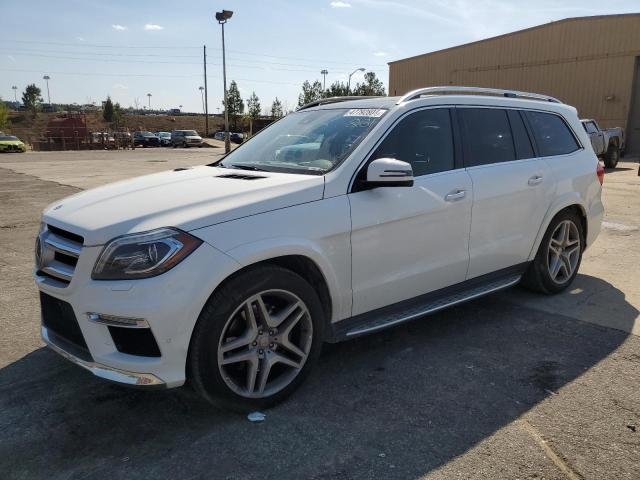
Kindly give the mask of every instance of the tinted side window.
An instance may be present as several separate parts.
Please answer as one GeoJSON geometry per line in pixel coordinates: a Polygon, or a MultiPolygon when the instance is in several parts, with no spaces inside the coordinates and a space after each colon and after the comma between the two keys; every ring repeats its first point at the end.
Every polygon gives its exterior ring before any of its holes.
{"type": "Polygon", "coordinates": [[[580,147],[569,128],[560,116],[547,113],[528,111],[526,114],[529,120],[533,133],[537,147],[541,156],[549,156],[569,154],[579,149],[580,147]]]}
{"type": "Polygon", "coordinates": [[[584,124],[585,126],[585,130],[588,131],[586,132],[591,134],[593,133],[597,133],[597,130],[593,122],[588,122],[584,124]]]}
{"type": "Polygon", "coordinates": [[[419,176],[454,169],[454,150],[450,114],[448,109],[428,109],[411,114],[400,121],[383,141],[373,154],[372,159],[383,158],[393,158],[407,162],[412,165],[414,176],[419,176]]]}
{"type": "Polygon", "coordinates": [[[517,158],[522,159],[534,158],[535,154],[527,131],[522,118],[520,112],[513,110],[509,110],[508,115],[513,135],[517,158]]]}
{"type": "Polygon", "coordinates": [[[474,166],[516,160],[516,155],[512,135],[506,111],[499,109],[475,108],[460,108],[457,115],[461,120],[465,150],[465,166],[474,166]]]}

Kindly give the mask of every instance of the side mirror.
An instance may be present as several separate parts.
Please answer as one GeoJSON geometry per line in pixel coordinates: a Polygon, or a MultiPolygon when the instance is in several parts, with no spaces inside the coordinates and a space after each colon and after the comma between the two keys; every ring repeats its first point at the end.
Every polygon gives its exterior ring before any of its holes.
{"type": "Polygon", "coordinates": [[[414,182],[412,167],[409,163],[391,158],[379,158],[371,162],[367,168],[366,185],[373,187],[408,187],[413,186],[414,182]]]}

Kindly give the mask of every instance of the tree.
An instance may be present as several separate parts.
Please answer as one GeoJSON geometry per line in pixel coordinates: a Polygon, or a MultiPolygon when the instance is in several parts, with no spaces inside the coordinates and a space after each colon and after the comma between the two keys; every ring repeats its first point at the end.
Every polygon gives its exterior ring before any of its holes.
{"type": "Polygon", "coordinates": [[[0,99],[0,129],[4,129],[8,127],[8,109],[1,97],[0,99]]]}
{"type": "Polygon", "coordinates": [[[279,99],[276,97],[272,104],[271,109],[271,116],[274,118],[279,118],[283,117],[283,110],[282,105],[279,99]]]}
{"type": "Polygon", "coordinates": [[[26,88],[22,95],[22,102],[26,109],[31,111],[34,117],[36,116],[42,102],[41,94],[41,90],[34,84],[29,84],[26,88]]]}
{"type": "Polygon", "coordinates": [[[252,94],[247,101],[247,105],[249,121],[249,125],[250,135],[252,135],[253,129],[253,122],[259,118],[261,109],[259,99],[255,93],[256,92],[252,92],[252,94]]]}
{"type": "Polygon", "coordinates": [[[103,117],[106,122],[112,122],[114,119],[114,106],[111,99],[110,100],[110,96],[108,96],[107,99],[104,104],[103,111],[103,117]]]}
{"type": "Polygon", "coordinates": [[[362,84],[358,83],[353,91],[353,95],[364,96],[385,96],[386,94],[383,83],[377,78],[375,72],[367,72],[364,76],[364,83],[362,84]]]}
{"type": "Polygon", "coordinates": [[[316,80],[312,85],[309,81],[305,81],[302,86],[302,91],[299,96],[298,102],[298,106],[300,107],[311,102],[321,99],[324,95],[322,84],[316,80]]]}
{"type": "Polygon", "coordinates": [[[348,88],[347,90],[347,85],[339,81],[335,81],[325,92],[324,96],[327,98],[331,97],[340,96],[345,96],[349,95],[348,88]]]}
{"type": "MultiPolygon", "coordinates": [[[[244,103],[240,95],[240,92],[235,81],[231,81],[228,91],[227,96],[229,105],[228,108],[228,114],[232,119],[234,125],[234,129],[237,129],[237,117],[244,112],[244,103]]],[[[227,108],[223,100],[223,105],[227,108]]]]}
{"type": "Polygon", "coordinates": [[[116,103],[113,107],[113,123],[115,128],[119,127],[122,120],[122,118],[123,114],[122,109],[119,103],[116,103]]]}

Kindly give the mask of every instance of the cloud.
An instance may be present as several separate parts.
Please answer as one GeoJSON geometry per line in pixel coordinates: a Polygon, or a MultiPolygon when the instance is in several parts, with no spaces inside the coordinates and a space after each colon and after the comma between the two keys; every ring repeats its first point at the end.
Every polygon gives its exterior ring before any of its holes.
{"type": "Polygon", "coordinates": [[[112,27],[114,30],[121,31],[127,30],[127,27],[119,24],[112,24],[112,27]]]}
{"type": "Polygon", "coordinates": [[[332,8],[351,8],[352,4],[341,1],[333,1],[329,3],[332,8]]]}
{"type": "Polygon", "coordinates": [[[163,26],[156,24],[152,24],[148,23],[144,25],[144,30],[149,31],[159,30],[163,30],[164,28],[163,26]]]}
{"type": "Polygon", "coordinates": [[[388,55],[388,53],[383,51],[378,51],[373,53],[373,55],[377,57],[384,57],[388,55]]]}
{"type": "Polygon", "coordinates": [[[7,55],[7,58],[13,62],[15,62],[15,57],[14,57],[11,55],[7,55]]]}

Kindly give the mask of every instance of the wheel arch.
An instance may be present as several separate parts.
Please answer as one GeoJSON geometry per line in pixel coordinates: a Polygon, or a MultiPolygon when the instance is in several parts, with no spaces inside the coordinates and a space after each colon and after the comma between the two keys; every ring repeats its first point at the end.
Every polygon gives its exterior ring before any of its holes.
{"type": "Polygon", "coordinates": [[[529,260],[533,260],[535,257],[541,242],[549,226],[554,218],[563,211],[570,210],[575,212],[581,220],[581,225],[585,241],[586,241],[589,228],[586,209],[580,197],[575,194],[571,194],[560,199],[549,208],[541,225],[532,248],[529,255],[529,260]]]}

